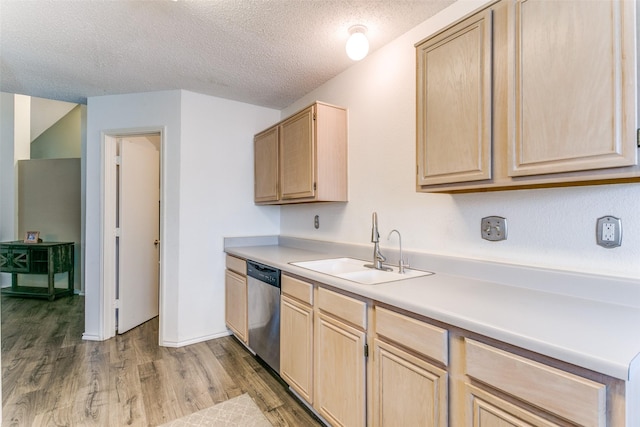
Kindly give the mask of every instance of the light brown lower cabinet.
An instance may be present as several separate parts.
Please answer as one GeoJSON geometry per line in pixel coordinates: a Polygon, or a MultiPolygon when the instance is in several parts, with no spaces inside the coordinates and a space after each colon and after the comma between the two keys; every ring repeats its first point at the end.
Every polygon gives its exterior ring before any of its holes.
{"type": "MultiPolygon", "coordinates": [[[[282,286],[281,359],[281,377],[333,427],[392,427],[397,426],[458,427],[636,427],[639,414],[634,408],[640,388],[624,381],[555,360],[398,309],[283,275],[282,286]],[[367,352],[367,343],[373,347],[367,352]]],[[[233,272],[229,272],[232,288],[242,289],[242,283],[233,272]]]]}
{"type": "Polygon", "coordinates": [[[395,346],[376,339],[374,343],[374,356],[375,365],[374,370],[373,425],[382,427],[403,426],[436,426],[443,427],[447,426],[447,410],[448,406],[447,393],[447,372],[443,369],[437,367],[422,358],[417,357],[395,346]]]}
{"type": "Polygon", "coordinates": [[[405,426],[421,426],[444,427],[448,426],[448,374],[446,368],[448,362],[447,341],[448,334],[446,330],[416,319],[382,307],[375,306],[375,334],[373,358],[374,367],[372,377],[373,387],[372,408],[373,426],[380,427],[405,426]]]}
{"type": "Polygon", "coordinates": [[[486,390],[466,384],[466,392],[470,407],[471,405],[467,426],[482,427],[560,427],[561,425],[545,419],[535,414],[530,410],[524,408],[520,405],[511,403],[486,390]]]}
{"type": "Polygon", "coordinates": [[[366,423],[366,359],[365,354],[367,315],[367,306],[366,302],[323,288],[319,288],[317,304],[315,332],[315,398],[314,409],[334,427],[364,427],[366,423]]]}
{"type": "Polygon", "coordinates": [[[248,324],[247,313],[248,297],[247,280],[245,275],[239,272],[244,264],[244,270],[246,273],[246,265],[245,261],[238,258],[227,256],[227,269],[225,272],[225,322],[227,326],[239,340],[247,344],[248,334],[248,324]]]}
{"type": "Polygon", "coordinates": [[[282,293],[281,300],[281,343],[280,374],[282,378],[296,393],[310,404],[313,404],[313,342],[314,338],[313,327],[313,285],[286,275],[282,275],[281,286],[282,293]]]}
{"type": "Polygon", "coordinates": [[[327,420],[334,426],[366,426],[366,372],[364,352],[366,333],[328,315],[320,313],[318,317],[316,332],[316,402],[315,407],[321,416],[327,420]]]}
{"type": "Polygon", "coordinates": [[[471,339],[465,339],[465,368],[468,379],[465,385],[466,400],[470,406],[466,425],[476,427],[513,426],[533,426],[540,427],[572,425],[590,427],[607,427],[607,386],[603,384],[494,347],[471,339]]]}

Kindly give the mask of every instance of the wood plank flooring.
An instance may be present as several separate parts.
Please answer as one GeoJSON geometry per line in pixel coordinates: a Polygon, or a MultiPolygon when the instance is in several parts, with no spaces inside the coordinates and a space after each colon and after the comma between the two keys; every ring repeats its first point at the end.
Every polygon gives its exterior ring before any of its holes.
{"type": "Polygon", "coordinates": [[[158,317],[124,334],[103,342],[83,341],[81,337],[84,329],[84,298],[79,296],[63,298],[52,302],[3,296],[1,300],[2,324],[2,426],[155,426],[209,407],[247,392],[274,426],[322,426],[287,390],[286,386],[274,376],[232,336],[179,348],[158,347],[158,317]]]}

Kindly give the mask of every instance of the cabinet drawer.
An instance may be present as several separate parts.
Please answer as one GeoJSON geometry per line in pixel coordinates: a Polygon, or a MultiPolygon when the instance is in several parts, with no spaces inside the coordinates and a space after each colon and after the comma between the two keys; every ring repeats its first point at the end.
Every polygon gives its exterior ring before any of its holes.
{"type": "Polygon", "coordinates": [[[376,307],[375,311],[376,321],[375,325],[377,335],[388,339],[426,356],[446,366],[448,365],[448,331],[446,330],[412,318],[386,309],[381,307],[376,307]]]}
{"type": "Polygon", "coordinates": [[[234,271],[243,275],[246,275],[246,261],[242,259],[230,255],[226,255],[226,268],[230,270],[234,271]]]}
{"type": "Polygon", "coordinates": [[[584,426],[604,426],[606,422],[606,386],[602,384],[581,377],[487,345],[467,338],[465,342],[466,352],[466,371],[467,375],[535,406],[542,408],[563,418],[584,426]]]}
{"type": "Polygon", "coordinates": [[[281,287],[282,293],[294,298],[309,305],[313,305],[313,285],[311,284],[286,275],[282,275],[281,282],[281,287]]]}
{"type": "Polygon", "coordinates": [[[320,287],[318,291],[318,306],[321,310],[331,314],[359,328],[366,329],[366,302],[357,300],[348,296],[331,291],[325,288],[320,287]]]}

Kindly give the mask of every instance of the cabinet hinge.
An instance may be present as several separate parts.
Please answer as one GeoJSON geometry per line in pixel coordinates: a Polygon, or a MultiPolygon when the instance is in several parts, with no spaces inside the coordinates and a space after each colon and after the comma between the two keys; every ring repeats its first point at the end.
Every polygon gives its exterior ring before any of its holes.
{"type": "Polygon", "coordinates": [[[317,189],[317,184],[315,181],[313,184],[313,190],[316,191],[317,189]]]}
{"type": "Polygon", "coordinates": [[[369,352],[368,348],[368,344],[365,344],[364,347],[364,357],[367,358],[368,358],[369,352]]]}
{"type": "Polygon", "coordinates": [[[116,237],[120,237],[120,235],[121,229],[119,228],[115,228],[114,231],[114,236],[116,237]]]}
{"type": "Polygon", "coordinates": [[[313,113],[313,119],[315,122],[316,118],[316,113],[313,113]]]}
{"type": "Polygon", "coordinates": [[[116,165],[121,165],[121,163],[122,157],[120,156],[115,156],[114,161],[116,165]]]}
{"type": "Polygon", "coordinates": [[[637,130],[637,146],[640,147],[640,128],[638,129],[637,130]]]}
{"type": "Polygon", "coordinates": [[[119,299],[115,299],[114,301],[113,308],[118,309],[120,308],[120,303],[119,299]]]}

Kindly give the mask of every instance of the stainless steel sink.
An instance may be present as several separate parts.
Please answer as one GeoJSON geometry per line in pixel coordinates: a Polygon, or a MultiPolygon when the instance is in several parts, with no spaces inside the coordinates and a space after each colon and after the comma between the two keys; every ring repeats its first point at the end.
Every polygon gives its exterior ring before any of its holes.
{"type": "Polygon", "coordinates": [[[365,267],[370,262],[358,259],[350,258],[332,258],[309,261],[295,262],[290,263],[290,264],[317,272],[363,284],[377,284],[430,275],[434,273],[419,270],[409,269],[405,269],[405,273],[399,275],[397,267],[390,266],[393,271],[383,271],[365,267]]]}

